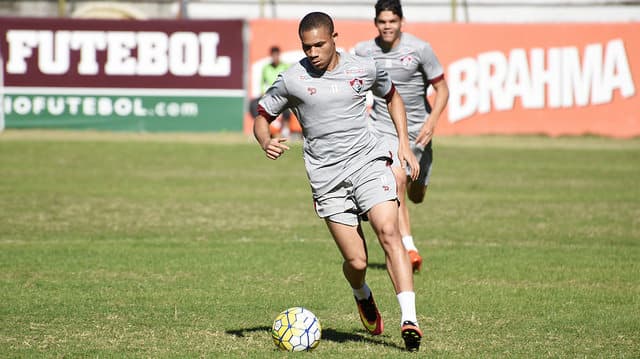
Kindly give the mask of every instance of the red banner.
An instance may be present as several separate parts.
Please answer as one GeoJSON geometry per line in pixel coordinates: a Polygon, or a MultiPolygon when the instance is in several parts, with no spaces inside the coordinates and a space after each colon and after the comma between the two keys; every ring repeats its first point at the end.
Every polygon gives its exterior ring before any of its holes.
{"type": "Polygon", "coordinates": [[[0,34],[4,35],[0,42],[0,50],[5,62],[5,86],[27,87],[173,88],[196,89],[243,89],[243,24],[241,20],[191,21],[159,20],[135,21],[112,20],[1,18],[0,23],[0,34]]]}
{"type": "Polygon", "coordinates": [[[245,24],[243,20],[109,20],[26,18],[0,18],[0,83],[1,111],[6,117],[6,128],[63,128],[138,131],[157,131],[188,132],[241,130],[245,98],[245,61],[244,34],[245,24]]]}
{"type": "MultiPolygon", "coordinates": [[[[594,24],[408,24],[402,29],[430,42],[445,70],[445,74],[450,90],[449,105],[438,125],[437,133],[445,135],[508,134],[544,134],[553,136],[591,134],[623,138],[640,136],[640,23],[594,24]]],[[[284,61],[298,61],[303,55],[297,33],[298,21],[257,20],[250,23],[251,37],[249,52],[249,93],[254,96],[259,93],[256,86],[256,69],[267,60],[270,45],[278,45],[282,48],[284,61]]],[[[378,34],[372,21],[336,21],[337,45],[348,52],[359,41],[372,38],[378,34]]]]}

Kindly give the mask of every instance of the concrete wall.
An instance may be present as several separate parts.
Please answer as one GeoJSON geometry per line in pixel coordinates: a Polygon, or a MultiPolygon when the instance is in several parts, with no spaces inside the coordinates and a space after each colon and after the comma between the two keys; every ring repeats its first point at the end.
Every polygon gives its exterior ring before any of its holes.
{"type": "MultiPolygon", "coordinates": [[[[456,12],[452,11],[452,0],[404,0],[403,5],[407,21],[416,22],[446,22],[450,21],[484,23],[575,22],[640,22],[640,1],[592,0],[457,0],[456,12]]],[[[246,19],[265,18],[298,19],[310,11],[324,11],[339,19],[370,19],[374,17],[373,0],[354,0],[350,1],[332,0],[315,0],[311,7],[308,0],[185,0],[188,17],[201,19],[212,18],[241,18],[246,19]]],[[[55,17],[59,14],[58,2],[54,0],[42,1],[22,0],[22,1],[0,1],[0,16],[20,16],[55,17]]],[[[118,1],[117,4],[133,7],[151,18],[174,18],[179,16],[180,0],[165,1],[118,1]]],[[[109,1],[67,1],[66,15],[71,15],[92,2],[103,5],[109,1]]]]}
{"type": "MultiPolygon", "coordinates": [[[[518,23],[523,22],[619,22],[640,21],[640,1],[633,2],[578,0],[525,0],[521,1],[457,0],[456,12],[452,11],[452,1],[444,0],[428,0],[416,1],[406,0],[402,2],[405,18],[413,22],[446,22],[454,20],[460,22],[518,23]]],[[[310,11],[325,11],[335,18],[348,19],[372,19],[374,15],[373,0],[339,1],[315,1],[311,7],[308,0],[282,0],[280,1],[265,1],[263,6],[255,5],[261,1],[191,1],[188,8],[191,17],[201,17],[288,18],[299,19],[310,11]]]]}

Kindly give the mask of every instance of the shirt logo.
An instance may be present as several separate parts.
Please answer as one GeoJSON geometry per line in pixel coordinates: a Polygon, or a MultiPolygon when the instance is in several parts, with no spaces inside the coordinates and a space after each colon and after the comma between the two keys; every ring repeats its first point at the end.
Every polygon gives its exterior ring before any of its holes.
{"type": "Polygon", "coordinates": [[[307,90],[310,95],[313,95],[317,93],[317,89],[314,87],[307,87],[307,90]]]}
{"type": "Polygon", "coordinates": [[[358,78],[355,78],[349,81],[350,85],[355,92],[359,94],[362,90],[364,86],[364,84],[363,80],[358,78]]]}
{"type": "Polygon", "coordinates": [[[404,56],[400,59],[401,63],[404,67],[408,67],[412,64],[414,60],[413,56],[409,55],[405,55],[407,56],[404,56]]]}
{"type": "Polygon", "coordinates": [[[363,68],[359,67],[353,67],[346,70],[345,69],[345,74],[349,75],[361,73],[364,73],[365,71],[363,68]]]}

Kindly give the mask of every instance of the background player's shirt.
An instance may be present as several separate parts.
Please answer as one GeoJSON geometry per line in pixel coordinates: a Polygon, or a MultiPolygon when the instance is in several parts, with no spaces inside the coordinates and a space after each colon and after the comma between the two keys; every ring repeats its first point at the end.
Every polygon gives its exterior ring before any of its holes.
{"type": "Polygon", "coordinates": [[[366,163],[381,157],[391,157],[388,145],[374,134],[368,126],[368,118],[366,100],[366,94],[370,89],[375,94],[382,97],[388,94],[393,85],[387,73],[376,66],[375,61],[345,53],[340,53],[338,63],[335,69],[319,74],[312,66],[306,57],[281,74],[258,103],[270,116],[276,116],[288,107],[293,110],[301,125],[304,139],[303,147],[305,166],[314,196],[319,196],[329,191],[366,163]]]}
{"type": "MultiPolygon", "coordinates": [[[[407,114],[407,122],[410,141],[414,141],[431,110],[426,98],[426,91],[431,81],[443,76],[443,69],[429,43],[407,33],[402,33],[399,44],[387,52],[383,52],[375,39],[358,43],[355,48],[356,55],[373,58],[379,66],[388,72],[404,102],[407,114]]],[[[374,94],[374,101],[371,113],[372,124],[377,131],[385,135],[397,136],[396,132],[387,110],[385,100],[374,94]]]]}
{"type": "Polygon", "coordinates": [[[261,75],[261,92],[263,95],[266,91],[276,79],[279,74],[289,68],[289,64],[283,63],[284,62],[279,62],[278,66],[274,66],[272,62],[263,67],[261,75]]]}

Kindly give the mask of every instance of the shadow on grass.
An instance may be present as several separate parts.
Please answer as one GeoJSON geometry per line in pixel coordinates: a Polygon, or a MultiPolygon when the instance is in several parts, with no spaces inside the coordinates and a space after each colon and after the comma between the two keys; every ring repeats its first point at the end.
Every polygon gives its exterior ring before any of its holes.
{"type": "Polygon", "coordinates": [[[369,269],[382,270],[386,270],[386,268],[387,268],[385,263],[368,263],[368,267],[369,269]]]}
{"type": "MultiPolygon", "coordinates": [[[[402,350],[404,350],[404,348],[394,343],[388,342],[382,337],[373,337],[367,334],[363,331],[360,333],[343,332],[335,330],[331,328],[322,328],[322,340],[331,341],[338,343],[353,342],[364,342],[402,350]]],[[[253,332],[265,332],[270,334],[271,327],[263,326],[232,330],[227,330],[226,333],[237,337],[245,337],[245,334],[253,332]]]]}

